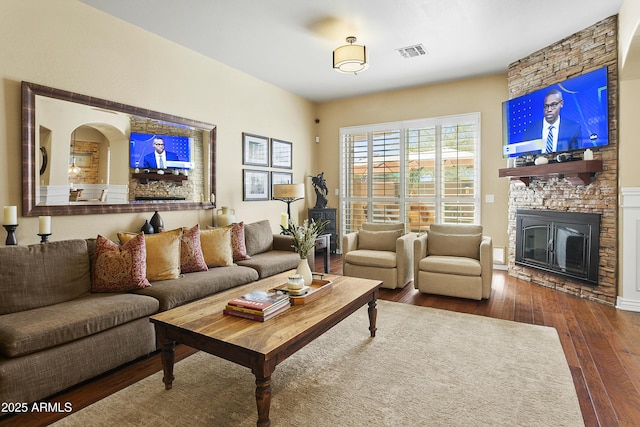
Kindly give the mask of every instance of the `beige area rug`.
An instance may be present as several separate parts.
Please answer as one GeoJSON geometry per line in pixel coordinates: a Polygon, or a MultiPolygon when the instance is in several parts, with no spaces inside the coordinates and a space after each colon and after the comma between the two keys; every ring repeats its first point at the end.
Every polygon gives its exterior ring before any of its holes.
{"type": "MultiPolygon", "coordinates": [[[[366,306],[279,365],[272,377],[273,394],[270,417],[274,426],[582,426],[583,422],[571,375],[555,329],[379,300],[377,337],[369,338],[366,306]]],[[[165,391],[159,372],[60,421],[55,426],[256,426],[257,416],[254,377],[249,370],[200,351],[175,365],[173,390],[165,391]]]]}

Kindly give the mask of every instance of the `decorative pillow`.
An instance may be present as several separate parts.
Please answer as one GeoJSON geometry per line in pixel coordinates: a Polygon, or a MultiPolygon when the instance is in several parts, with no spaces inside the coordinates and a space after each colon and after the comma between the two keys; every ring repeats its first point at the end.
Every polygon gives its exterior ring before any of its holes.
{"type": "Polygon", "coordinates": [[[210,228],[200,231],[200,237],[202,250],[204,257],[205,263],[210,267],[228,266],[233,265],[233,255],[231,243],[231,233],[232,229],[231,225],[226,227],[210,228]]]}
{"type": "Polygon", "coordinates": [[[372,231],[362,229],[358,233],[358,249],[363,249],[395,252],[397,239],[402,236],[403,232],[402,230],[372,231]]]}
{"type": "Polygon", "coordinates": [[[197,224],[191,228],[183,228],[183,230],[181,241],[181,258],[180,267],[181,273],[195,272],[200,271],[207,271],[208,269],[202,252],[199,225],[197,224]]]}
{"type": "MultiPolygon", "coordinates": [[[[180,277],[180,267],[181,255],[180,248],[182,229],[176,229],[170,231],[154,234],[144,235],[147,256],[146,257],[147,267],[146,272],[146,276],[149,281],[154,281],[174,279],[180,277]]],[[[118,238],[123,245],[137,234],[131,233],[118,233],[118,238]]]]}
{"type": "Polygon", "coordinates": [[[427,232],[427,251],[429,255],[455,256],[479,259],[479,249],[482,238],[482,234],[446,234],[433,231],[427,232]]]}
{"type": "Polygon", "coordinates": [[[269,220],[260,221],[244,225],[245,237],[245,242],[248,256],[252,256],[273,249],[273,232],[271,228],[269,220]]]}
{"type": "Polygon", "coordinates": [[[146,252],[144,235],[136,235],[121,247],[101,235],[97,235],[95,263],[91,292],[124,292],[135,289],[149,287],[150,283],[145,276],[146,268],[146,252]]]}

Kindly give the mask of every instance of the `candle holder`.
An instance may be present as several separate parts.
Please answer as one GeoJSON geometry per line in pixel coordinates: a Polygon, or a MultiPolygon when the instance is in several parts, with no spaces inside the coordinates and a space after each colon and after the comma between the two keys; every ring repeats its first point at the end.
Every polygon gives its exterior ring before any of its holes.
{"type": "Polygon", "coordinates": [[[43,234],[39,233],[38,234],[41,238],[40,244],[41,243],[48,243],[48,237],[52,234],[50,233],[43,234]]]}
{"type": "Polygon", "coordinates": [[[15,231],[19,224],[9,225],[6,224],[2,226],[7,230],[7,236],[5,244],[8,246],[14,245],[18,245],[16,234],[15,236],[15,231]]]}

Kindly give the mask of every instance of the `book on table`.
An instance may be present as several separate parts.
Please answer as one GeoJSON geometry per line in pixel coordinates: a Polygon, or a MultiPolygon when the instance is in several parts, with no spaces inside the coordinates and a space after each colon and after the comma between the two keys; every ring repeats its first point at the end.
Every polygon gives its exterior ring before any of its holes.
{"type": "Polygon", "coordinates": [[[263,313],[259,315],[244,311],[237,310],[238,307],[228,306],[223,311],[224,314],[226,314],[242,318],[263,322],[279,314],[288,309],[291,305],[287,300],[286,302],[273,311],[272,311],[267,314],[263,313]]]}
{"type": "Polygon", "coordinates": [[[289,299],[287,295],[272,292],[262,291],[255,291],[236,298],[229,300],[223,312],[226,314],[236,315],[241,317],[264,321],[287,309],[290,305],[289,299]]]}

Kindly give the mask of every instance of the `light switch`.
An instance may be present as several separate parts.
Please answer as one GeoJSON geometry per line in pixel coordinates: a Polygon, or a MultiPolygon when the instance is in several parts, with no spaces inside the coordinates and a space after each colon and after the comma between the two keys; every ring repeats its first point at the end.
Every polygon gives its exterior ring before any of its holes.
{"type": "Polygon", "coordinates": [[[492,194],[487,194],[485,197],[485,202],[488,203],[494,203],[494,195],[492,194]]]}

